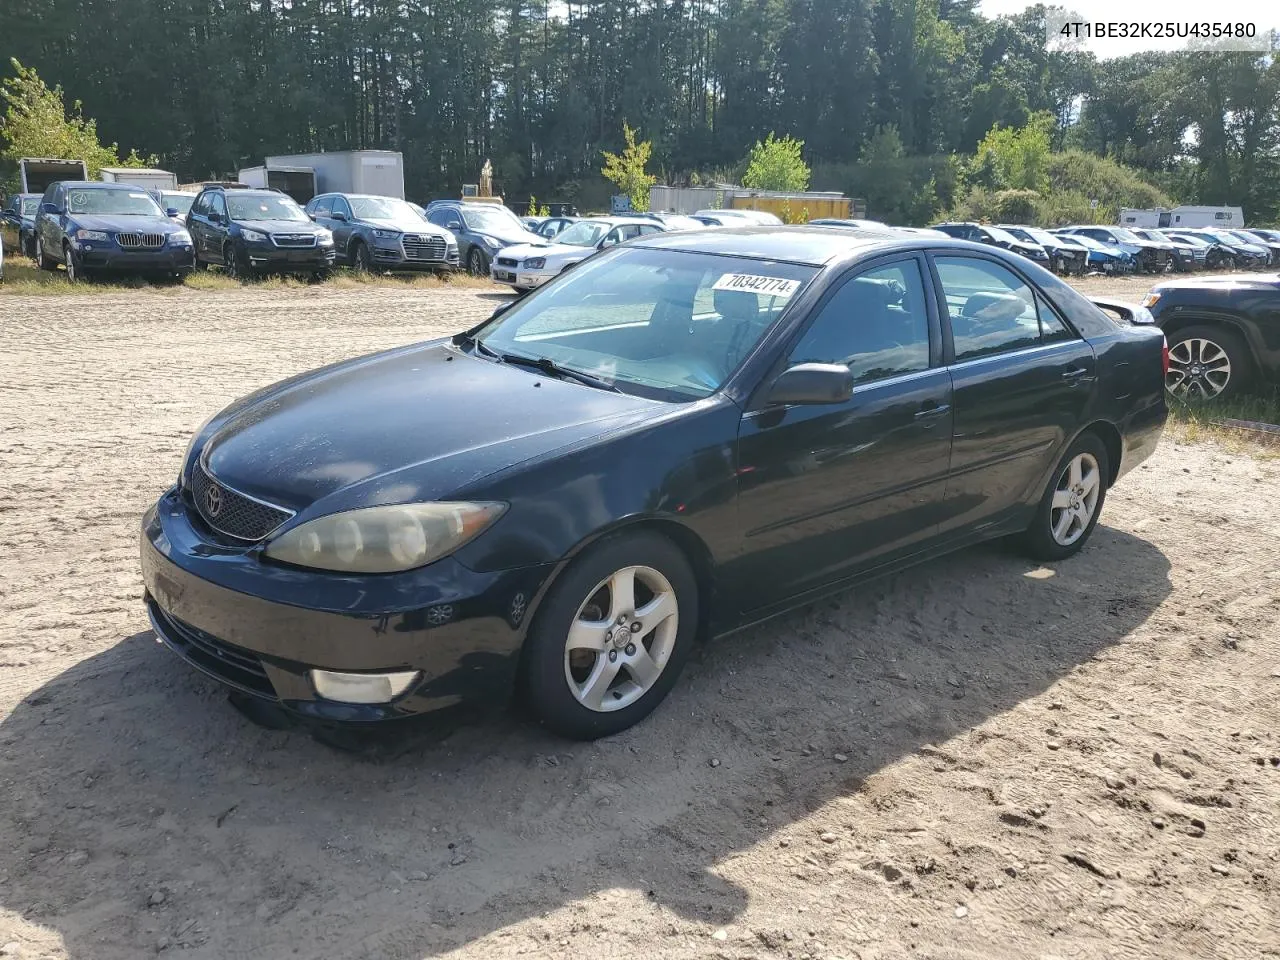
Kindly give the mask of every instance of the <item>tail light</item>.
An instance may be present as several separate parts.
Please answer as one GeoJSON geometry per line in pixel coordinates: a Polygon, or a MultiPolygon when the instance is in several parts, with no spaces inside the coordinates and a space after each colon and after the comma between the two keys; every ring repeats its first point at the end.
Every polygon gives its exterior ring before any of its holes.
{"type": "Polygon", "coordinates": [[[1162,373],[1167,376],[1170,368],[1170,351],[1166,337],[1163,342],[1162,353],[1162,373]]]}

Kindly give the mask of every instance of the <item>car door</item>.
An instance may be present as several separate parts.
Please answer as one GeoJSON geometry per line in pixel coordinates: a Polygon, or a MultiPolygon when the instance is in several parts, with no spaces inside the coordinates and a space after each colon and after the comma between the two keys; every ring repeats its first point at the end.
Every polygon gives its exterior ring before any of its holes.
{"type": "Polygon", "coordinates": [[[345,247],[338,245],[337,240],[336,224],[332,218],[333,205],[336,198],[332,196],[321,196],[313,199],[308,205],[308,212],[315,223],[320,226],[330,230],[334,234],[336,255],[339,261],[345,261],[348,252],[345,247]]]}
{"type": "Polygon", "coordinates": [[[208,252],[207,259],[219,263],[225,263],[225,241],[230,232],[229,214],[225,196],[222,192],[215,192],[209,195],[208,208],[208,252]]]}
{"type": "Polygon", "coordinates": [[[353,216],[351,207],[345,198],[335,195],[332,199],[332,210],[329,222],[325,225],[333,231],[335,249],[345,253],[349,248],[354,227],[352,221],[353,216]]]}
{"type": "Polygon", "coordinates": [[[54,184],[47,189],[42,204],[42,211],[39,217],[39,228],[38,233],[43,244],[45,257],[59,261],[62,260],[67,197],[65,189],[62,184],[54,184]],[[44,209],[45,204],[49,204],[49,210],[44,209]]]}
{"type": "Polygon", "coordinates": [[[194,201],[187,217],[187,228],[192,237],[193,245],[197,256],[203,261],[208,261],[208,225],[207,221],[208,203],[208,193],[201,193],[194,201]]]}
{"type": "Polygon", "coordinates": [[[765,382],[790,365],[807,362],[847,363],[854,375],[853,395],[845,402],[816,405],[750,405],[741,420],[738,439],[739,517],[744,549],[741,607],[746,610],[766,608],[919,549],[938,529],[949,464],[952,431],[950,375],[943,365],[939,320],[922,256],[911,254],[877,262],[839,280],[815,309],[807,326],[765,382]]]}
{"type": "Polygon", "coordinates": [[[954,404],[954,432],[942,532],[946,534],[969,534],[1016,518],[1037,502],[1043,481],[1067,441],[1084,422],[1096,377],[1094,351],[1020,274],[994,258],[966,254],[932,256],[943,309],[954,404]]]}

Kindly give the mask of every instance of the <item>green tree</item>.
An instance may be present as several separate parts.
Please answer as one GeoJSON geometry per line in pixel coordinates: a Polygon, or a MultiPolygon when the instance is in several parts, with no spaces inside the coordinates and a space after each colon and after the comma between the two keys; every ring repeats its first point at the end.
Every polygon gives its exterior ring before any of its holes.
{"type": "Polygon", "coordinates": [[[7,107],[0,125],[0,132],[5,142],[4,157],[11,162],[24,157],[51,157],[84,160],[90,178],[96,178],[101,167],[118,166],[147,166],[157,163],[156,157],[142,158],[133,150],[122,162],[116,142],[104,147],[98,139],[96,121],[82,116],[80,101],[73,102],[72,113],[68,116],[61,87],[49,88],[33,68],[23,66],[17,59],[11,59],[16,76],[5,78],[0,87],[0,97],[7,107]]]}
{"type": "Polygon", "coordinates": [[[630,198],[632,209],[636,211],[647,211],[649,207],[649,188],[656,183],[656,178],[644,171],[652,152],[652,145],[650,141],[637,142],[635,131],[623,120],[625,148],[620,156],[606,151],[601,151],[606,163],[600,172],[608,180],[616,184],[619,189],[630,198]]]}
{"type": "Polygon", "coordinates": [[[771,131],[764,142],[757,141],[748,158],[746,172],[743,177],[743,185],[755,189],[764,190],[801,192],[808,188],[811,175],[810,167],[802,159],[803,142],[788,136],[778,139],[771,131]]]}
{"type": "Polygon", "coordinates": [[[1021,128],[993,126],[979,144],[973,164],[974,171],[982,171],[983,179],[992,178],[996,181],[985,185],[1006,189],[1043,191],[1048,185],[1047,161],[1051,151],[1052,136],[1055,126],[1055,117],[1047,111],[1033,114],[1021,128]]]}

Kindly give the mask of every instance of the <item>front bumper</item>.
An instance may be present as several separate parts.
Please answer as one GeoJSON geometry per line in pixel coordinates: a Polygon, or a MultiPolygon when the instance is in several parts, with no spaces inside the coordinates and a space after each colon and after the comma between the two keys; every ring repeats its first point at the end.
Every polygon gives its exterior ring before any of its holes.
{"type": "Polygon", "coordinates": [[[110,241],[80,241],[75,248],[81,267],[85,269],[127,272],[176,271],[192,268],[194,262],[192,246],[166,246],[154,250],[128,249],[120,248],[110,241]]]}
{"type": "Polygon", "coordinates": [[[314,247],[284,248],[274,246],[269,243],[245,243],[243,247],[246,260],[253,270],[271,272],[304,272],[329,269],[333,267],[335,260],[335,248],[331,245],[326,247],[318,246],[314,247]]]}
{"type": "Polygon", "coordinates": [[[560,271],[553,271],[545,269],[534,271],[523,269],[518,266],[502,266],[495,261],[490,271],[492,280],[497,283],[504,284],[521,289],[532,289],[545,284],[556,277],[560,271]]]}
{"type": "Polygon", "coordinates": [[[260,561],[257,548],[223,546],[210,535],[176,488],[167,492],[143,518],[140,547],[147,610],[158,638],[190,664],[228,686],[312,718],[339,721],[374,721],[409,716],[509,694],[530,609],[555,565],[548,564],[480,574],[449,558],[403,574],[349,575],[304,570],[260,561]],[[349,672],[422,671],[421,679],[393,701],[382,704],[349,704],[318,697],[309,674],[311,667],[349,672]]]}
{"type": "Polygon", "coordinates": [[[379,269],[393,271],[413,271],[434,272],[457,271],[460,265],[457,247],[448,248],[444,259],[428,259],[409,256],[400,244],[388,244],[380,241],[371,247],[372,261],[379,269]]]}

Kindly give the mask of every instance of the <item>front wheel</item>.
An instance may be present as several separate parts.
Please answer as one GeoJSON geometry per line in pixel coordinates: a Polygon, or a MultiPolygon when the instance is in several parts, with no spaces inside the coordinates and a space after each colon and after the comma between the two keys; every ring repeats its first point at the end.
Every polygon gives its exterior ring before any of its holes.
{"type": "Polygon", "coordinates": [[[1022,536],[1022,546],[1031,557],[1040,561],[1057,561],[1072,556],[1084,546],[1097,524],[1105,499],[1110,468],[1107,449],[1096,433],[1088,432],[1076,439],[1068,449],[1055,470],[1039,505],[1034,520],[1022,536]]]}
{"type": "Polygon", "coordinates": [[[689,654],[698,627],[698,583],[683,552],[665,537],[645,532],[610,538],[589,549],[573,563],[548,594],[526,640],[521,688],[534,714],[549,729],[570,738],[587,740],[618,733],[645,718],[670,692],[689,654]]]}
{"type": "Polygon", "coordinates": [[[233,243],[229,241],[224,245],[223,256],[224,268],[231,278],[238,280],[245,280],[251,276],[251,272],[247,264],[243,263],[233,243]]]}
{"type": "Polygon", "coordinates": [[[1251,371],[1247,349],[1242,341],[1231,331],[1211,326],[1193,326],[1182,329],[1169,338],[1169,368],[1165,381],[1166,389],[1174,399],[1189,403],[1226,399],[1246,389],[1251,371]]]}
{"type": "Polygon", "coordinates": [[[370,251],[365,243],[358,241],[356,242],[352,258],[354,268],[357,272],[364,273],[368,273],[372,271],[373,265],[370,251]]]}
{"type": "Polygon", "coordinates": [[[468,272],[474,276],[488,276],[489,270],[488,259],[484,252],[478,247],[473,246],[468,256],[468,272]]]}
{"type": "Polygon", "coordinates": [[[85,273],[74,251],[68,246],[64,246],[64,259],[66,276],[68,281],[73,284],[81,282],[85,279],[85,273]]]}
{"type": "Polygon", "coordinates": [[[56,269],[56,261],[47,256],[42,239],[37,237],[35,251],[35,258],[40,270],[52,272],[56,269]]]}

